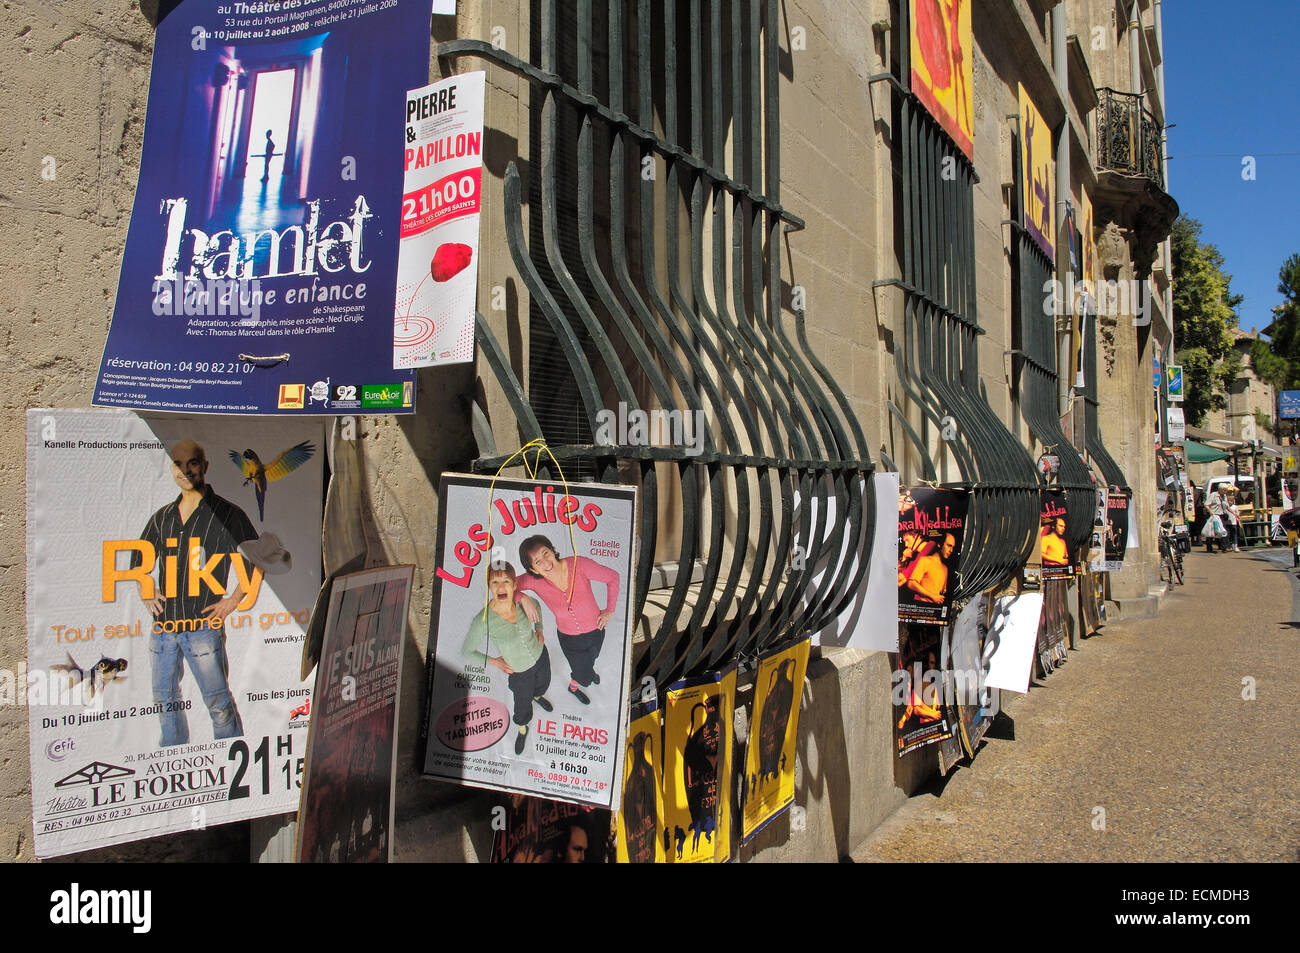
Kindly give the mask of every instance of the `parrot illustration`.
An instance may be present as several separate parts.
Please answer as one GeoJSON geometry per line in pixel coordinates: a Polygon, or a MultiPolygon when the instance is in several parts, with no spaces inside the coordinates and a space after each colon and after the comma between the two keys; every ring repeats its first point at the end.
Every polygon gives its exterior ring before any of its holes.
{"type": "Polygon", "coordinates": [[[256,452],[251,449],[245,449],[242,454],[233,450],[229,451],[230,460],[241,470],[245,478],[244,485],[253,482],[258,506],[259,521],[264,521],[264,506],[267,483],[283,478],[311,458],[315,451],[314,445],[309,441],[304,441],[283,452],[269,464],[263,464],[256,452]]]}

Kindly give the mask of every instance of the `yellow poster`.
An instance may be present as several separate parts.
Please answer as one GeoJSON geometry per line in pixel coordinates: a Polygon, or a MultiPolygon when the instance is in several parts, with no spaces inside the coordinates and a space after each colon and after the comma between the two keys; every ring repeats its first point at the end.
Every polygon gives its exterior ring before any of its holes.
{"type": "Polygon", "coordinates": [[[1024,226],[1036,243],[1049,258],[1054,258],[1053,219],[1052,140],[1051,131],[1021,83],[1018,88],[1020,135],[1021,196],[1024,226]]]}
{"type": "Polygon", "coordinates": [[[800,704],[809,655],[810,639],[805,639],[767,655],[761,660],[755,676],[755,698],[746,753],[745,774],[741,782],[742,843],[746,843],[794,802],[795,753],[800,704]]]}
{"type": "Polygon", "coordinates": [[[663,732],[662,713],[654,700],[633,706],[623,771],[624,783],[617,825],[617,862],[622,863],[657,863],[666,861],[666,849],[661,832],[665,829],[661,778],[663,774],[662,742],[663,732]]]}
{"type": "Polygon", "coordinates": [[[909,0],[911,32],[910,41],[911,89],[968,158],[973,158],[973,129],[971,0],[909,0]]]}
{"type": "Polygon", "coordinates": [[[730,860],[730,784],[736,675],[734,667],[724,672],[714,672],[677,682],[668,692],[665,719],[665,829],[669,842],[668,859],[670,863],[709,862],[723,863],[730,860]]]}

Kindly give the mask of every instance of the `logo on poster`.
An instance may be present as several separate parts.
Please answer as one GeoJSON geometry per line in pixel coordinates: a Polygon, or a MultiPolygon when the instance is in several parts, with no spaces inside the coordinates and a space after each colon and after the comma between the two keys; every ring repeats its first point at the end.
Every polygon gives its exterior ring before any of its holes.
{"type": "Polygon", "coordinates": [[[327,380],[314,382],[310,388],[310,402],[314,404],[318,402],[328,409],[329,403],[329,378],[325,379],[327,380]]]}
{"type": "Polygon", "coordinates": [[[287,409],[303,409],[305,398],[305,384],[280,384],[279,389],[277,408],[282,410],[287,409]]]}
{"type": "Polygon", "coordinates": [[[48,760],[57,762],[65,759],[69,753],[75,750],[75,740],[71,737],[52,740],[45,746],[45,754],[48,760]]]}
{"type": "Polygon", "coordinates": [[[380,385],[365,385],[362,389],[362,407],[370,408],[410,407],[412,394],[411,382],[404,382],[400,387],[396,384],[380,385]]]}

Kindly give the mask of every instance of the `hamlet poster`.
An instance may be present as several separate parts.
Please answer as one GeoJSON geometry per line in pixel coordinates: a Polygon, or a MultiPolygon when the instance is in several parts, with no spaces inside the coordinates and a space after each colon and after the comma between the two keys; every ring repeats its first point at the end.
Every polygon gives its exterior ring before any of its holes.
{"type": "Polygon", "coordinates": [[[442,485],[429,676],[424,773],[450,781],[615,809],[619,793],[627,714],[636,488],[608,485],[547,483],[445,473],[442,485]]]}
{"type": "Polygon", "coordinates": [[[92,401],[96,404],[158,410],[240,414],[401,413],[414,411],[413,375],[391,366],[402,178],[405,91],[427,83],[430,36],[429,0],[306,0],[290,5],[219,4],[187,0],[163,18],[157,27],[139,178],[122,263],[115,307],[92,401]]]}
{"type": "Polygon", "coordinates": [[[308,615],[320,583],[323,432],[320,421],[159,415],[147,418],[122,410],[29,410],[27,421],[27,670],[22,680],[29,717],[32,799],[36,854],[47,857],[161,834],[295,810],[306,743],[311,684],[300,679],[300,659],[308,615]]]}

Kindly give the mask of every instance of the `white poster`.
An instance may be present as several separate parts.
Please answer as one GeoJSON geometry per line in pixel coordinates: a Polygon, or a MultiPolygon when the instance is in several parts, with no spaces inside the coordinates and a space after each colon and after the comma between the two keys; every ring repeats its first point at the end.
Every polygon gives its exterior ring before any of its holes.
{"type": "Polygon", "coordinates": [[[29,410],[27,420],[27,673],[18,681],[29,708],[32,799],[36,854],[45,857],[296,809],[311,685],[299,678],[302,638],[320,580],[323,429],[318,419],[145,416],[122,410],[29,410]]]}
{"type": "Polygon", "coordinates": [[[1183,408],[1170,405],[1167,409],[1168,423],[1168,438],[1171,445],[1185,444],[1186,436],[1185,420],[1183,408]]]}
{"type": "MultiPolygon", "coordinates": [[[[870,540],[869,572],[865,586],[861,587],[836,620],[812,636],[812,645],[847,647],[861,650],[898,651],[898,588],[891,568],[896,561],[897,547],[897,509],[899,494],[899,474],[887,472],[875,472],[871,478],[870,489],[874,496],[876,516],[873,536],[870,540]]],[[[840,565],[827,555],[813,565],[810,592],[818,592],[830,565],[840,565]]],[[[867,550],[865,542],[853,556],[852,565],[840,574],[852,578],[867,550]]],[[[829,523],[822,528],[828,536],[836,524],[835,498],[830,498],[828,502],[829,523]]],[[[843,540],[839,555],[842,559],[848,547],[848,540],[843,540]]],[[[813,520],[817,515],[816,507],[822,500],[813,498],[813,520]]]]}
{"type": "Polygon", "coordinates": [[[1004,689],[1024,694],[1028,690],[1039,621],[1044,599],[1042,591],[1023,593],[1016,597],[1005,596],[997,600],[995,612],[985,639],[984,654],[987,660],[987,674],[983,684],[988,687],[1004,689]]]}
{"type": "Polygon", "coordinates": [[[585,483],[568,485],[444,473],[430,655],[425,774],[460,783],[609,808],[618,802],[626,726],[631,632],[629,613],[634,564],[636,488],[585,483]]]}
{"type": "Polygon", "coordinates": [[[394,368],[403,369],[473,361],[477,281],[485,79],[484,71],[458,75],[407,93],[405,108],[404,178],[394,328],[394,368]]]}

